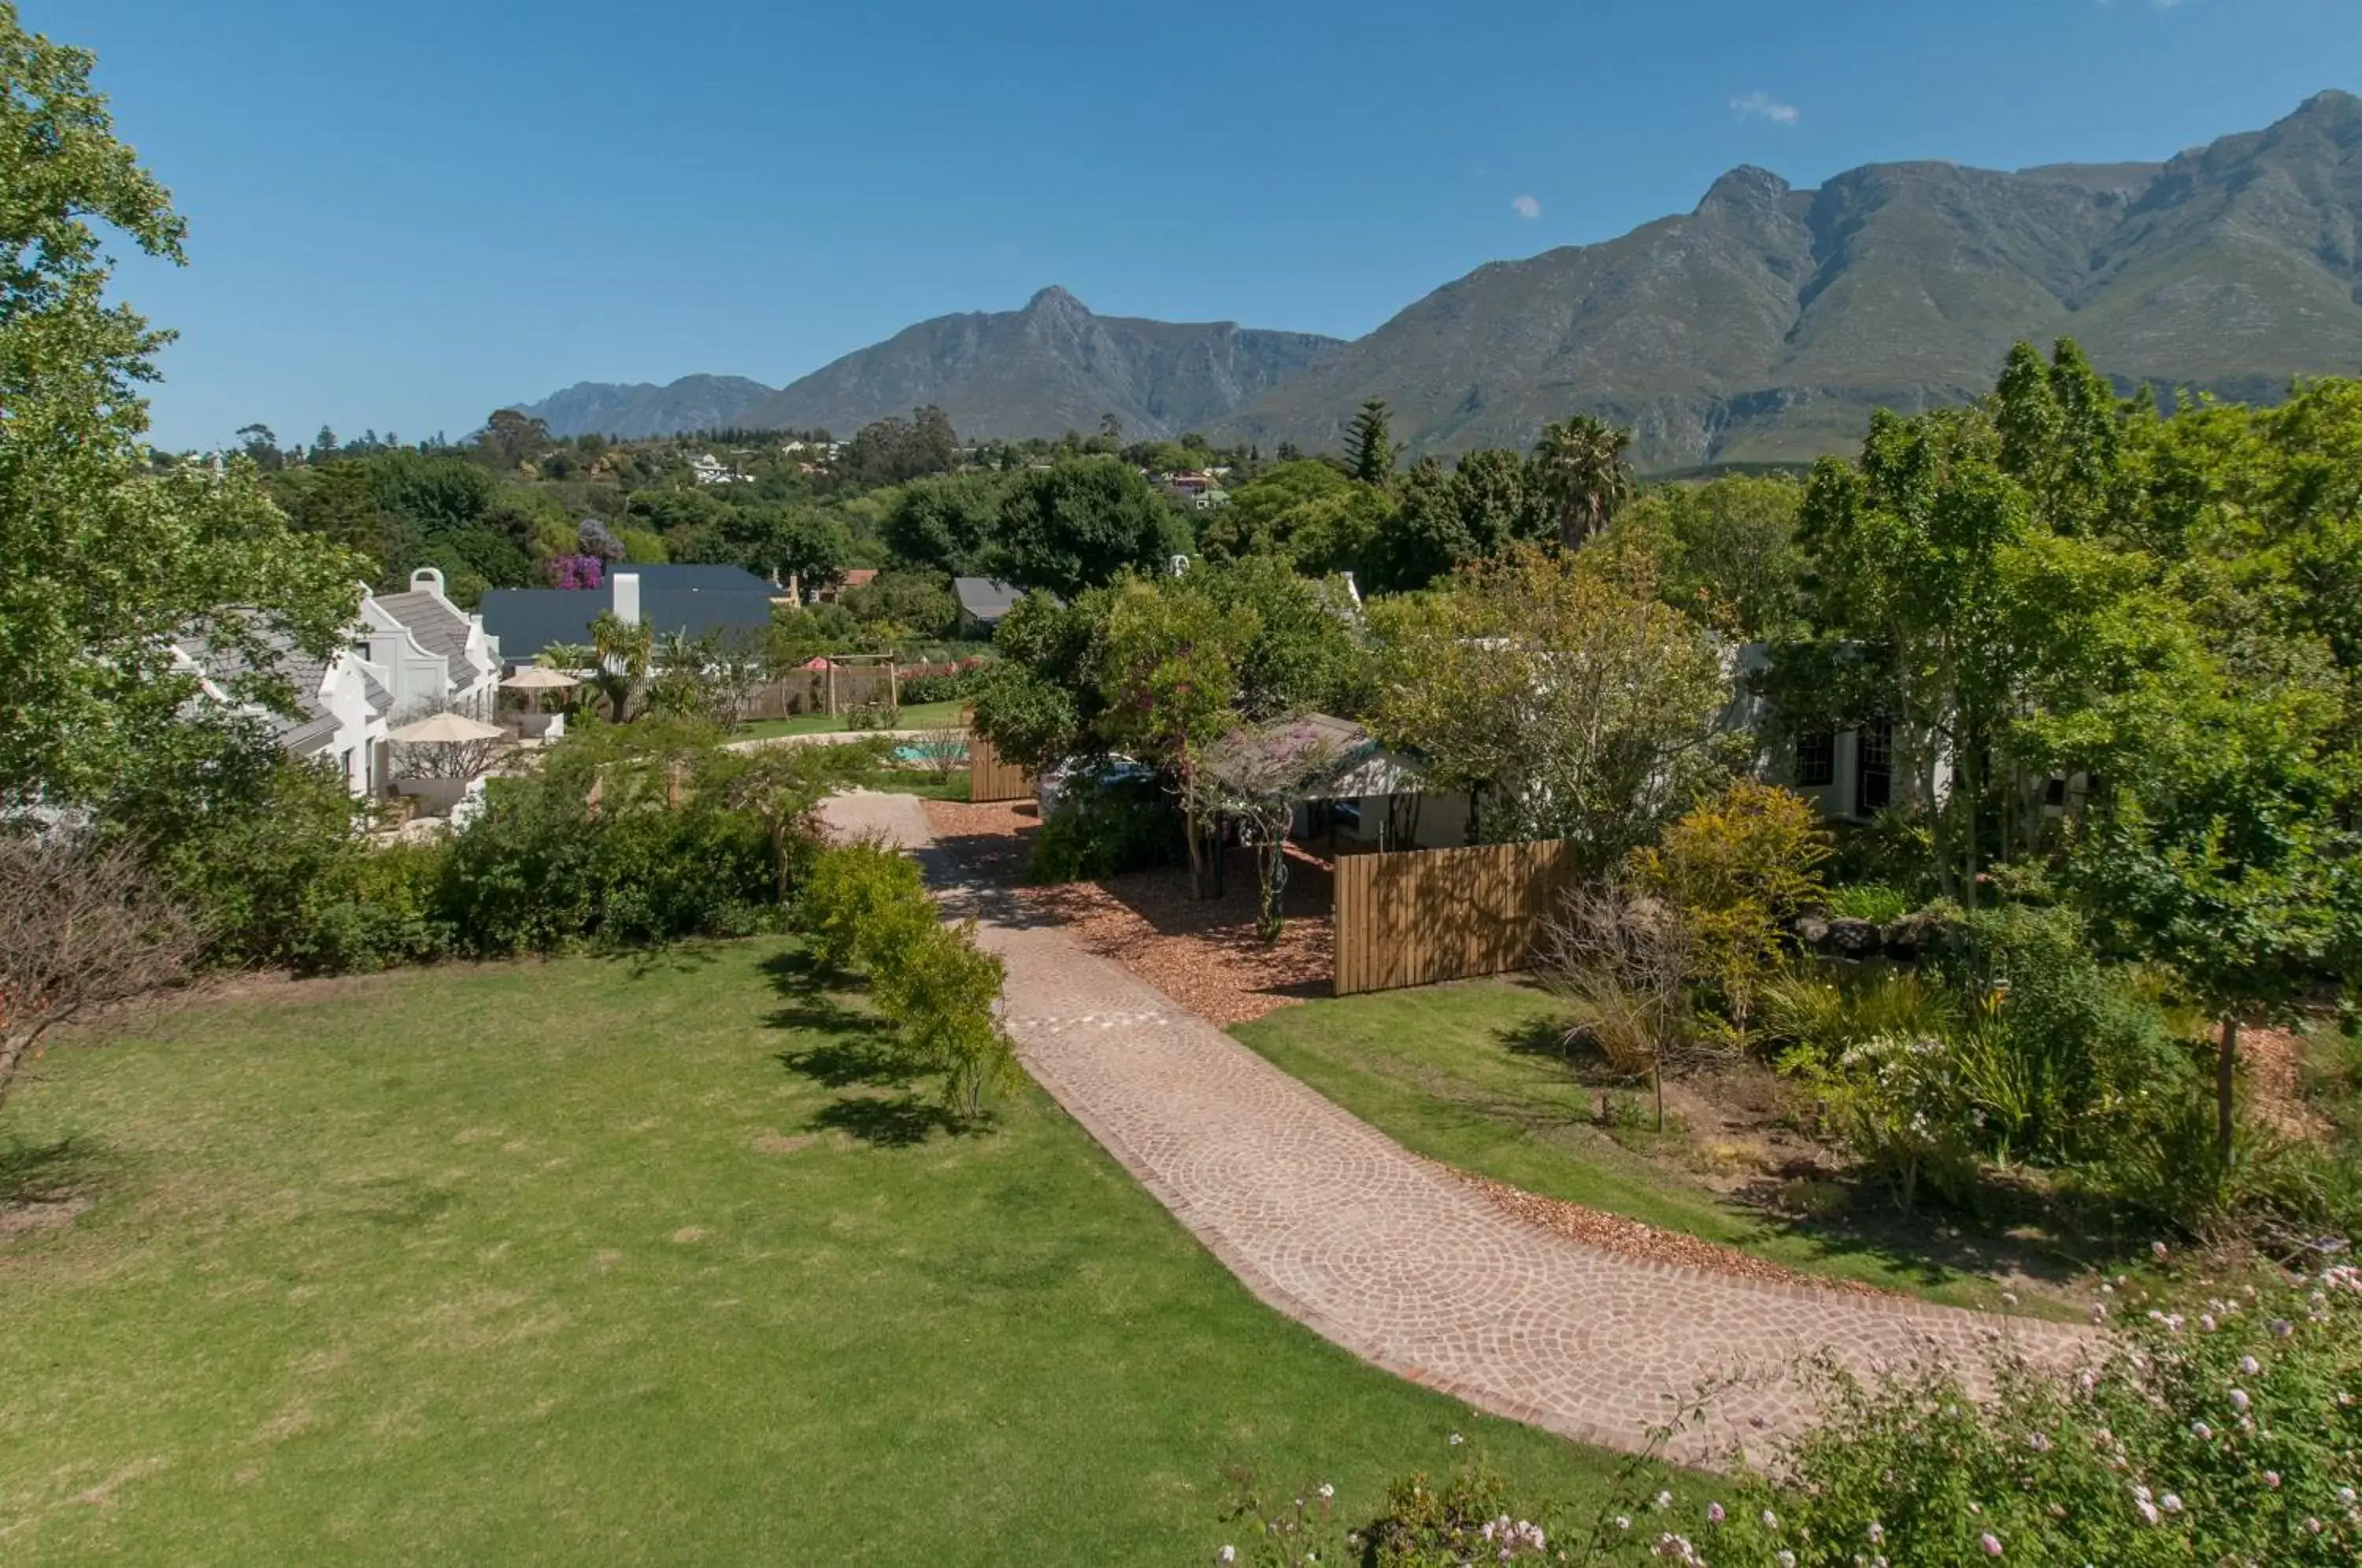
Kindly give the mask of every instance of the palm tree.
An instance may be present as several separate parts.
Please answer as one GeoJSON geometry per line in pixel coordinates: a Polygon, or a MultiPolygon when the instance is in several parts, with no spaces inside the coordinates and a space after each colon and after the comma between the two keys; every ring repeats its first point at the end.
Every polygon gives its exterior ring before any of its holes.
{"type": "Polygon", "coordinates": [[[1573,415],[1562,422],[1545,425],[1532,457],[1559,513],[1561,542],[1571,548],[1605,528],[1635,491],[1632,475],[1623,458],[1631,442],[1631,432],[1587,415],[1573,415]]]}
{"type": "Polygon", "coordinates": [[[592,646],[599,661],[593,679],[609,701],[612,721],[620,723],[625,719],[632,697],[647,673],[653,650],[653,636],[646,622],[625,622],[610,610],[601,613],[591,625],[592,646]]]}

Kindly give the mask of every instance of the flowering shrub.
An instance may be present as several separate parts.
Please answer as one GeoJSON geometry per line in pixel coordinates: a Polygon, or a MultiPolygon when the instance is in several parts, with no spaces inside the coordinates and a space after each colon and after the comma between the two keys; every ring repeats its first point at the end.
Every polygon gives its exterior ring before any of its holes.
{"type": "Polygon", "coordinates": [[[602,586],[605,563],[597,555],[585,555],[553,557],[546,564],[546,572],[552,588],[571,591],[595,591],[602,586]]]}
{"type": "MultiPolygon", "coordinates": [[[[1688,1473],[1660,1483],[1639,1463],[1628,1469],[1628,1496],[1610,1504],[1567,1561],[1784,1568],[1960,1568],[1972,1564],[2250,1564],[2290,1568],[2362,1562],[2362,1267],[2342,1265],[2261,1290],[2251,1286],[2167,1308],[2134,1299],[2103,1352],[2077,1373],[2035,1366],[1996,1353],[1976,1396],[1952,1369],[1925,1368],[1860,1381],[1824,1363],[1807,1375],[1823,1405],[1820,1424],[1727,1479],[1688,1473]]],[[[1474,1468],[1436,1489],[1419,1476],[1394,1487],[1383,1518],[1343,1538],[1343,1547],[1382,1564],[1478,1563],[1559,1552],[1576,1535],[1474,1468]]],[[[1339,1561],[1333,1539],[1286,1531],[1286,1553],[1225,1561],[1339,1561]]]]}

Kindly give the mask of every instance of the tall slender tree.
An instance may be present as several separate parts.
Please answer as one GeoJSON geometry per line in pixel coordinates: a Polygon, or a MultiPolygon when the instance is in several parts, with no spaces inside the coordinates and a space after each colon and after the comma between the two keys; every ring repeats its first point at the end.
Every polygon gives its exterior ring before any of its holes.
{"type": "Polygon", "coordinates": [[[1374,397],[1363,402],[1347,434],[1347,466],[1354,478],[1363,483],[1383,488],[1388,481],[1403,447],[1392,441],[1387,406],[1384,399],[1374,397]]]}

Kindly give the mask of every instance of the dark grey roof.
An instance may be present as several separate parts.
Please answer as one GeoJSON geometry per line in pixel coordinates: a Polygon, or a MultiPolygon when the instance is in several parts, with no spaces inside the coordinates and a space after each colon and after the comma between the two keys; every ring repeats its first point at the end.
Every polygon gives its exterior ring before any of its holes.
{"type": "MultiPolygon", "coordinates": [[[[499,638],[503,659],[525,664],[553,644],[588,644],[593,620],[613,607],[612,579],[599,590],[491,590],[484,595],[480,609],[487,631],[499,638]]],[[[766,631],[771,624],[771,593],[768,586],[758,583],[757,591],[713,591],[645,583],[641,591],[641,618],[659,637],[683,632],[693,636],[731,630],[766,631]]]]}
{"type": "Polygon", "coordinates": [[[771,593],[767,584],[760,591],[686,590],[664,587],[642,589],[642,618],[659,637],[681,632],[696,637],[714,633],[767,632],[772,621],[771,593]]]}
{"type": "Polygon", "coordinates": [[[635,574],[640,578],[644,593],[659,589],[761,592],[767,595],[778,591],[758,576],[741,566],[701,563],[655,564],[613,563],[605,568],[604,578],[610,580],[617,574],[635,574]]]}
{"type": "Polygon", "coordinates": [[[588,644],[592,622],[613,603],[608,591],[602,590],[495,589],[485,592],[478,608],[489,635],[498,638],[504,660],[526,663],[554,643],[588,644]]]}
{"type": "Polygon", "coordinates": [[[469,624],[466,615],[428,591],[419,591],[378,596],[375,602],[409,631],[424,648],[447,657],[455,684],[468,684],[461,672],[477,668],[467,655],[469,624]]]}
{"type": "Polygon", "coordinates": [[[963,611],[978,621],[988,623],[998,622],[1022,594],[1022,591],[1002,580],[976,577],[955,577],[955,591],[963,611]]]}

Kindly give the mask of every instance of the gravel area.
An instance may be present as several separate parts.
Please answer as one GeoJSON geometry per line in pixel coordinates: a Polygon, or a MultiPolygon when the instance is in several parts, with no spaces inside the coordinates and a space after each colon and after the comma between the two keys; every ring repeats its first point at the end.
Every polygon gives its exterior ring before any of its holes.
{"type": "MultiPolygon", "coordinates": [[[[1266,947],[1254,933],[1258,897],[1250,855],[1235,849],[1228,860],[1225,894],[1204,901],[1191,896],[1186,868],[1139,873],[1097,882],[1019,889],[1023,902],[1054,919],[1074,941],[1094,954],[1112,959],[1186,1008],[1224,1028],[1329,991],[1331,975],[1330,883],[1327,867],[1295,855],[1283,905],[1287,917],[1279,944],[1266,947]]],[[[1017,885],[1038,818],[1032,803],[976,805],[929,801],[926,815],[938,842],[967,868],[1003,885],[1017,885]]]]}

